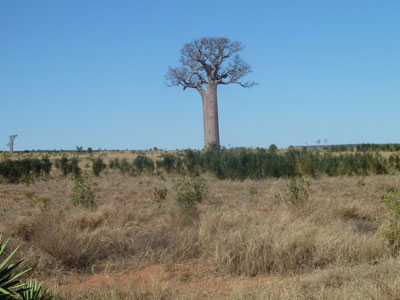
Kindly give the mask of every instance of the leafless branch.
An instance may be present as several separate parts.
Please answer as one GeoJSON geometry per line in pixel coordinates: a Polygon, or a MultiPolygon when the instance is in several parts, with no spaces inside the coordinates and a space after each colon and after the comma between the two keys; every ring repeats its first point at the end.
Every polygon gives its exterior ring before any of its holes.
{"type": "Polygon", "coordinates": [[[170,68],[166,76],[167,86],[182,86],[183,89],[190,88],[194,88],[203,93],[208,83],[221,84],[228,84],[233,83],[238,84],[244,87],[249,87],[257,84],[254,82],[241,81],[241,78],[252,72],[250,66],[241,59],[237,53],[245,49],[239,41],[231,41],[226,38],[205,38],[186,43],[181,50],[181,56],[180,60],[181,66],[177,68],[170,68]]]}

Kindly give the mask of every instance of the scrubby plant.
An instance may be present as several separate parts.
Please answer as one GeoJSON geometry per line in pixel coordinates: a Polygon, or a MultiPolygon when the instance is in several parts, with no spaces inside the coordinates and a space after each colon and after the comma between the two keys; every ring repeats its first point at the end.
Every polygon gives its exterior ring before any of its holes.
{"type": "Polygon", "coordinates": [[[289,180],[286,186],[286,190],[281,198],[284,205],[290,207],[288,206],[293,206],[297,207],[303,204],[309,199],[310,193],[310,181],[303,177],[293,177],[289,179],[289,180]]]}
{"type": "Polygon", "coordinates": [[[111,159],[109,162],[109,167],[110,169],[114,169],[117,168],[117,170],[120,166],[120,163],[118,158],[114,158],[116,159],[111,159]]]}
{"type": "Polygon", "coordinates": [[[149,172],[147,173],[152,173],[154,169],[154,161],[150,158],[144,155],[138,155],[133,162],[133,164],[135,171],[139,174],[140,174],[144,171],[149,172]]]}
{"type": "Polygon", "coordinates": [[[40,207],[42,209],[47,209],[51,202],[51,198],[45,197],[37,197],[33,199],[33,204],[40,207]]]}
{"type": "Polygon", "coordinates": [[[122,174],[128,174],[132,173],[132,168],[130,164],[129,163],[126,158],[123,158],[118,166],[118,167],[122,174]]]}
{"type": "Polygon", "coordinates": [[[52,164],[47,157],[40,159],[32,158],[28,158],[17,160],[5,160],[0,163],[0,177],[5,178],[8,182],[13,183],[17,183],[22,181],[29,182],[36,178],[40,176],[48,176],[50,172],[52,164]]]}
{"type": "Polygon", "coordinates": [[[25,191],[24,194],[25,197],[29,199],[33,199],[35,196],[36,192],[34,191],[25,191]]]}
{"type": "Polygon", "coordinates": [[[182,159],[182,162],[185,172],[193,176],[198,176],[200,173],[201,168],[202,164],[202,156],[201,152],[188,149],[189,150],[185,150],[184,155],[182,159]]]}
{"type": "Polygon", "coordinates": [[[81,172],[81,170],[79,166],[79,161],[76,157],[69,159],[65,156],[64,155],[61,159],[57,160],[56,161],[56,168],[60,170],[63,175],[64,176],[68,176],[66,175],[72,174],[75,178],[80,176],[81,172]]]}
{"type": "Polygon", "coordinates": [[[101,171],[102,171],[107,167],[102,159],[103,158],[97,157],[99,158],[94,159],[92,165],[93,174],[96,176],[100,176],[101,171]]]}
{"type": "Polygon", "coordinates": [[[95,206],[95,190],[96,184],[91,184],[88,180],[83,177],[79,177],[75,178],[72,196],[72,203],[75,205],[79,205],[83,207],[88,208],[95,206]]]}
{"type": "Polygon", "coordinates": [[[178,202],[183,203],[201,203],[206,195],[207,189],[207,185],[205,180],[200,177],[186,178],[184,177],[176,183],[174,188],[177,194],[177,198],[178,202]]]}
{"type": "Polygon", "coordinates": [[[178,161],[178,157],[172,154],[163,154],[161,160],[157,161],[157,167],[160,168],[164,168],[167,173],[171,173],[175,168],[176,170],[176,165],[178,161]]]}
{"type": "Polygon", "coordinates": [[[248,190],[249,195],[252,196],[256,195],[258,192],[258,190],[256,188],[252,187],[251,186],[248,190]]]}
{"type": "Polygon", "coordinates": [[[274,154],[278,151],[278,147],[274,144],[271,144],[268,149],[270,153],[274,154]]]}
{"type": "Polygon", "coordinates": [[[361,176],[365,176],[371,174],[386,174],[392,171],[400,170],[400,159],[394,155],[388,159],[377,153],[373,154],[368,152],[344,153],[339,155],[321,151],[317,148],[309,149],[305,147],[300,148],[290,147],[285,151],[279,151],[273,144],[269,150],[259,148],[254,149],[242,148],[237,148],[227,149],[223,147],[215,146],[210,146],[207,151],[185,150],[181,158],[177,155],[169,154],[156,163],[159,168],[164,168],[170,172],[174,170],[180,173],[185,173],[193,176],[197,176],[202,173],[210,172],[221,179],[238,179],[243,180],[247,178],[258,179],[272,177],[278,177],[309,176],[314,177],[325,174],[331,176],[343,175],[350,176],[356,175],[361,176]],[[171,163],[175,158],[175,164],[171,163]]]}
{"type": "Polygon", "coordinates": [[[381,231],[383,235],[390,245],[394,250],[400,250],[400,192],[395,188],[390,188],[386,194],[382,198],[390,214],[389,219],[381,226],[381,231]]]}
{"type": "Polygon", "coordinates": [[[197,204],[202,202],[206,195],[207,190],[207,186],[205,180],[199,177],[189,179],[183,178],[175,184],[174,188],[176,192],[176,198],[179,210],[181,221],[184,225],[188,225],[192,223],[194,219],[198,218],[198,213],[197,204]]]}
{"type": "Polygon", "coordinates": [[[154,188],[154,201],[157,203],[159,208],[160,208],[162,204],[166,199],[168,191],[168,189],[166,188],[154,188]]]}

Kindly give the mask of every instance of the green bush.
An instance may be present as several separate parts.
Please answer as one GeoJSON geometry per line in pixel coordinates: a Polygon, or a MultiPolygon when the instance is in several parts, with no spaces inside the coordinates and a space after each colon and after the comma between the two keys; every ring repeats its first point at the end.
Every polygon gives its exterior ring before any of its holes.
{"type": "Polygon", "coordinates": [[[106,167],[105,163],[103,162],[102,158],[98,157],[97,159],[93,160],[92,166],[93,174],[96,176],[100,176],[101,171],[105,169],[106,167]]]}
{"type": "Polygon", "coordinates": [[[163,154],[161,160],[157,161],[157,167],[160,168],[164,168],[168,174],[169,173],[172,172],[175,168],[175,170],[177,169],[177,165],[179,161],[179,158],[176,156],[172,154],[163,154]]]}
{"type": "Polygon", "coordinates": [[[252,196],[256,195],[258,192],[258,190],[256,188],[252,187],[251,186],[248,190],[249,195],[252,196]]]}
{"type": "Polygon", "coordinates": [[[207,186],[205,181],[202,178],[196,177],[191,179],[183,178],[175,184],[174,188],[176,192],[176,198],[179,209],[180,216],[180,220],[182,224],[187,225],[191,224],[198,217],[198,213],[197,204],[202,202],[206,195],[207,190],[207,186]]]}
{"type": "Polygon", "coordinates": [[[168,189],[166,188],[154,188],[154,198],[156,203],[158,203],[159,208],[160,208],[162,204],[166,199],[168,191],[168,189]]]}
{"type": "Polygon", "coordinates": [[[182,159],[182,163],[184,168],[187,173],[193,176],[197,176],[200,174],[200,170],[202,166],[202,156],[201,152],[188,149],[190,150],[185,150],[184,155],[182,159]]]}
{"type": "MultiPolygon", "coordinates": [[[[302,149],[291,147],[284,151],[279,151],[272,145],[269,150],[261,148],[254,149],[240,148],[224,149],[226,148],[216,146],[210,147],[204,152],[192,150],[185,150],[181,162],[180,169],[193,176],[197,176],[202,173],[209,172],[221,179],[236,179],[243,180],[247,178],[255,179],[259,179],[271,177],[315,176],[324,175],[334,176],[343,175],[351,176],[355,175],[360,176],[364,176],[370,174],[386,174],[392,171],[400,171],[400,157],[396,158],[395,155],[388,159],[378,154],[364,153],[347,153],[338,155],[316,149],[309,150],[305,147],[301,148],[302,149]]],[[[164,162],[160,162],[158,165],[163,166],[164,162]]],[[[178,172],[178,166],[174,166],[178,172]]]]}
{"type": "Polygon", "coordinates": [[[138,155],[133,162],[133,164],[135,171],[139,174],[140,174],[144,171],[146,171],[148,173],[152,173],[154,169],[154,164],[153,160],[144,155],[138,155]]]}
{"type": "Polygon", "coordinates": [[[309,181],[303,177],[291,177],[287,184],[286,190],[282,197],[282,201],[286,206],[297,207],[302,205],[309,199],[310,193],[310,181],[309,181]]]}
{"type": "Polygon", "coordinates": [[[83,177],[77,177],[74,184],[72,196],[72,200],[73,204],[77,206],[78,205],[83,207],[88,208],[95,206],[95,190],[96,184],[92,184],[89,182],[83,177]]]}
{"type": "Polygon", "coordinates": [[[119,163],[119,168],[122,174],[132,174],[132,168],[130,164],[128,162],[126,158],[124,158],[123,160],[122,158],[120,165],[119,163]]]}
{"type": "Polygon", "coordinates": [[[60,160],[56,160],[56,168],[60,170],[63,176],[68,176],[66,175],[72,174],[75,178],[80,176],[81,172],[81,170],[79,166],[79,161],[77,158],[73,158],[69,159],[67,157],[63,156],[60,160]]]}
{"type": "Polygon", "coordinates": [[[119,169],[120,167],[120,163],[118,158],[114,158],[116,159],[111,159],[109,162],[109,168],[112,169],[119,169]]]}
{"type": "Polygon", "coordinates": [[[389,243],[391,247],[395,250],[400,250],[400,192],[396,189],[392,187],[382,198],[390,214],[389,219],[382,225],[381,230],[382,234],[389,243]]]}
{"type": "Polygon", "coordinates": [[[0,163],[0,176],[4,178],[11,183],[17,183],[23,181],[30,181],[37,177],[44,176],[48,176],[51,170],[52,164],[49,159],[47,157],[40,159],[33,158],[29,158],[18,160],[13,160],[7,159],[1,162],[0,163]]]}

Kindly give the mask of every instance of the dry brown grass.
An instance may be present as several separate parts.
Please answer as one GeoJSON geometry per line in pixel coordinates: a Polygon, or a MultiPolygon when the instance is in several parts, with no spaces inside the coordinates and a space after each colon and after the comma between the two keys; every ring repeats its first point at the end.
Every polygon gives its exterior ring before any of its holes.
{"type": "Polygon", "coordinates": [[[85,274],[136,269],[152,264],[172,265],[196,258],[205,260],[214,265],[218,276],[254,276],[262,274],[279,274],[288,280],[271,284],[267,289],[249,289],[245,287],[219,293],[178,293],[174,289],[145,291],[132,290],[123,292],[122,298],[118,298],[118,289],[111,289],[105,294],[94,292],[79,296],[70,294],[67,299],[399,299],[399,261],[392,256],[378,230],[387,216],[380,199],[390,186],[400,186],[400,177],[396,175],[366,177],[361,185],[357,177],[311,179],[310,198],[299,206],[289,207],[280,200],[279,193],[284,191],[287,181],[283,179],[232,181],[221,181],[206,176],[209,188],[208,198],[199,205],[200,219],[190,226],[183,226],[179,219],[173,187],[177,179],[175,175],[130,177],[121,175],[117,172],[111,172],[93,180],[98,182],[97,207],[91,210],[71,206],[71,192],[73,184],[70,179],[58,178],[46,181],[39,181],[29,185],[0,185],[2,209],[0,213],[0,232],[13,236],[13,245],[21,244],[20,257],[24,257],[25,265],[33,268],[35,276],[45,280],[49,278],[61,278],[66,274],[85,274]],[[37,207],[25,196],[30,192],[53,199],[48,209],[37,207]],[[169,189],[167,198],[160,208],[154,201],[154,187],[169,189]]]}
{"type": "Polygon", "coordinates": [[[145,291],[132,285],[130,289],[122,291],[118,286],[109,286],[107,292],[88,292],[78,295],[74,293],[65,293],[64,299],[78,300],[82,299],[101,300],[109,299],[162,300],[183,299],[187,300],[191,299],[242,300],[254,299],[269,300],[308,300],[312,299],[335,300],[339,299],[348,300],[396,300],[400,298],[400,267],[400,262],[396,260],[379,261],[373,265],[364,263],[354,267],[336,267],[326,270],[316,271],[309,274],[273,282],[260,288],[250,290],[248,286],[238,285],[234,290],[216,293],[206,290],[194,292],[183,292],[175,286],[154,286],[150,289],[145,291]]]}

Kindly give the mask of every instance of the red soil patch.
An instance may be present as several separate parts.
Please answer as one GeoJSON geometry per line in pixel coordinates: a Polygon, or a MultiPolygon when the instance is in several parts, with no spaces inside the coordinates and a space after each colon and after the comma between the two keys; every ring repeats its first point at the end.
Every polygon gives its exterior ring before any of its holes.
{"type": "Polygon", "coordinates": [[[159,288],[161,287],[184,292],[201,292],[205,291],[220,292],[230,291],[238,287],[243,286],[250,288],[256,288],[260,286],[266,285],[280,277],[269,275],[251,277],[235,276],[224,276],[216,274],[214,265],[206,261],[192,260],[181,264],[165,265],[151,265],[140,270],[123,272],[104,275],[96,275],[72,277],[66,278],[61,281],[65,284],[58,285],[57,288],[61,293],[66,292],[80,293],[90,291],[88,290],[103,291],[112,289],[122,291],[127,291],[131,287],[146,291],[150,291],[155,287],[159,288]]]}
{"type": "Polygon", "coordinates": [[[0,201],[5,200],[18,200],[23,199],[26,197],[22,194],[12,194],[4,193],[0,193],[0,201]]]}

